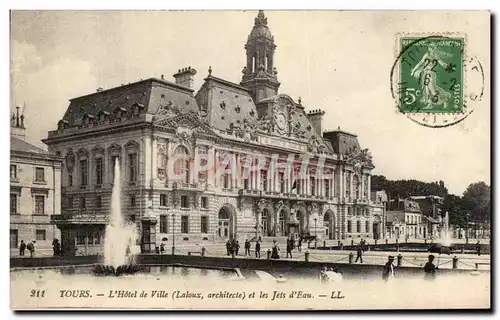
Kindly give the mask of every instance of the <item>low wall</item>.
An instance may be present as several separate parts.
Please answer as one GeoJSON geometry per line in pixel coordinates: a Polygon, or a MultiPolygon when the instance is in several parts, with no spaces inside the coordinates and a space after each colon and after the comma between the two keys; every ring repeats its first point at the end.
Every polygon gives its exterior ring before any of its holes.
{"type": "MultiPolygon", "coordinates": [[[[357,264],[347,264],[297,261],[285,260],[247,259],[235,258],[211,257],[171,255],[139,255],[137,262],[141,264],[175,265],[191,267],[230,268],[239,268],[243,270],[259,270],[266,271],[276,276],[283,274],[288,275],[312,276],[316,277],[324,266],[331,267],[337,267],[345,278],[376,277],[381,277],[383,266],[379,265],[357,264]]],[[[423,274],[423,268],[419,268],[406,266],[395,267],[395,272],[398,276],[415,275],[423,274]]],[[[470,273],[470,270],[456,269],[441,269],[438,271],[442,274],[470,273]]]]}
{"type": "MultiPolygon", "coordinates": [[[[404,241],[399,243],[399,252],[426,252],[434,244],[430,243],[410,243],[412,242],[405,243],[404,241]]],[[[397,244],[393,243],[386,244],[381,242],[385,241],[383,240],[375,245],[373,242],[368,244],[371,251],[387,251],[389,252],[394,251],[398,251],[397,244]]],[[[471,243],[467,244],[452,244],[450,247],[453,253],[461,253],[462,249],[464,250],[464,253],[468,253],[475,254],[477,250],[476,244],[471,243]]],[[[336,245],[334,246],[323,246],[323,242],[318,241],[316,249],[321,250],[340,250],[340,247],[336,245]]],[[[481,248],[481,254],[490,254],[490,244],[480,244],[481,248]]],[[[359,244],[351,245],[349,241],[349,244],[341,246],[343,250],[356,250],[359,244]]],[[[313,246],[311,243],[311,247],[313,246]]]]}
{"type": "Polygon", "coordinates": [[[38,257],[30,258],[26,257],[22,258],[10,258],[10,268],[25,268],[48,267],[78,265],[100,263],[103,261],[102,256],[92,255],[90,256],[80,256],[58,257],[38,257]]]}

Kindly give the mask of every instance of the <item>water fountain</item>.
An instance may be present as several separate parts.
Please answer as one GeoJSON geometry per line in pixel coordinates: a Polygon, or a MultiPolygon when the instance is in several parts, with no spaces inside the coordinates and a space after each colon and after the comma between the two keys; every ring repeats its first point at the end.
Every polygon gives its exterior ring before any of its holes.
{"type": "Polygon", "coordinates": [[[444,218],[440,219],[443,222],[441,223],[440,236],[439,243],[444,246],[450,247],[452,242],[452,236],[449,231],[449,217],[448,212],[445,212],[445,214],[444,218]]]}
{"type": "Polygon", "coordinates": [[[113,275],[117,276],[125,274],[132,274],[140,271],[140,267],[134,264],[134,250],[137,239],[137,229],[135,223],[125,222],[121,209],[121,178],[119,160],[115,158],[114,175],[114,181],[111,200],[111,209],[109,223],[106,227],[104,245],[104,265],[98,265],[93,269],[93,273],[97,275],[113,275]]]}

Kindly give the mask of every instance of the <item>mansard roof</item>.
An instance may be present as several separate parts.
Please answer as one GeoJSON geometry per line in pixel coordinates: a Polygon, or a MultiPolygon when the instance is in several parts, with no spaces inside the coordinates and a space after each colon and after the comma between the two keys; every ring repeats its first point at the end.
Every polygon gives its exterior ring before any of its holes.
{"type": "Polygon", "coordinates": [[[13,137],[12,136],[10,140],[11,144],[10,149],[12,152],[16,152],[33,153],[43,155],[49,155],[49,152],[42,149],[38,147],[20,139],[13,137]]]}
{"type": "Polygon", "coordinates": [[[127,114],[132,114],[134,108],[145,109],[147,113],[155,114],[161,105],[169,104],[173,104],[186,111],[199,109],[193,95],[193,90],[162,79],[151,78],[132,83],[71,99],[65,114],[63,120],[68,121],[70,127],[80,125],[84,115],[95,116],[100,113],[113,114],[115,110],[120,110],[127,114]]]}

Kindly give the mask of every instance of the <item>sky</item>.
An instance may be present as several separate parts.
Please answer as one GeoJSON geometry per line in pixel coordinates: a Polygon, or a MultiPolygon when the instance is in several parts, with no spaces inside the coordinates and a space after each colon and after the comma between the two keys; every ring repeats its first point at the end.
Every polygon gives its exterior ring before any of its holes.
{"type": "MultiPolygon", "coordinates": [[[[490,168],[489,15],[478,12],[447,13],[443,12],[420,14],[414,12],[312,11],[265,11],[277,47],[274,59],[281,92],[297,100],[300,96],[306,109],[321,109],[326,112],[323,124],[326,130],[339,128],[357,134],[362,148],[368,148],[372,154],[375,167],[374,174],[381,174],[390,179],[416,179],[429,182],[443,180],[450,193],[461,194],[470,183],[484,181],[490,185],[490,168]],[[398,112],[390,91],[390,71],[397,55],[396,40],[399,33],[435,34],[444,30],[466,35],[466,53],[477,58],[482,63],[486,78],[485,94],[482,101],[473,104],[474,112],[461,123],[445,128],[427,128],[413,122],[398,112]]],[[[179,69],[189,66],[198,70],[194,86],[198,90],[211,65],[214,76],[239,84],[246,60],[244,46],[253,25],[257,11],[194,11],[188,12],[148,11],[12,11],[11,23],[11,114],[14,106],[25,107],[28,141],[43,147],[40,140],[46,137],[49,130],[54,130],[69,104],[69,99],[94,92],[98,87],[109,88],[151,77],[161,77],[173,81],[172,75],[179,69]]]]}

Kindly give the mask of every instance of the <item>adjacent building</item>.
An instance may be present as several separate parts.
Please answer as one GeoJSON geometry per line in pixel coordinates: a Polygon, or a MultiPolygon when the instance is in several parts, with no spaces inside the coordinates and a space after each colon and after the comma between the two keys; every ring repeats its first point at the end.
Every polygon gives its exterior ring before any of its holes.
{"type": "Polygon", "coordinates": [[[397,199],[389,201],[388,206],[386,226],[387,228],[387,238],[392,239],[424,239],[429,237],[427,217],[424,216],[418,202],[407,199],[397,199]]]}
{"type": "Polygon", "coordinates": [[[22,239],[25,243],[36,241],[35,246],[38,254],[52,253],[52,242],[54,238],[60,238],[60,231],[51,221],[51,216],[61,214],[61,176],[62,158],[26,142],[26,129],[23,115],[19,113],[19,108],[16,108],[16,113],[11,117],[10,160],[10,241],[11,255],[19,255],[19,245],[22,239]]]}
{"type": "Polygon", "coordinates": [[[384,219],[373,213],[370,192],[371,171],[374,167],[368,149],[362,149],[355,134],[342,130],[325,131],[322,119],[325,113],[317,108],[307,112],[301,101],[279,92],[280,84],[274,58],[276,47],[264,13],[260,10],[246,44],[246,61],[241,82],[235,83],[216,76],[210,67],[201,87],[196,92],[192,85],[198,72],[192,67],[183,68],[173,75],[174,81],[168,81],[162,76],[92,93],[72,99],[63,118],[44,141],[52,152],[60,154],[65,158],[62,179],[62,212],[52,218],[62,233],[63,246],[69,251],[101,246],[110,208],[110,201],[116,163],[121,169],[122,211],[127,220],[137,225],[142,251],[149,252],[160,243],[213,243],[235,238],[241,241],[257,236],[274,239],[307,234],[326,239],[373,238],[375,230],[380,235],[384,219]],[[245,174],[249,164],[253,169],[245,174]],[[292,164],[287,170],[284,163],[292,164]]]}

